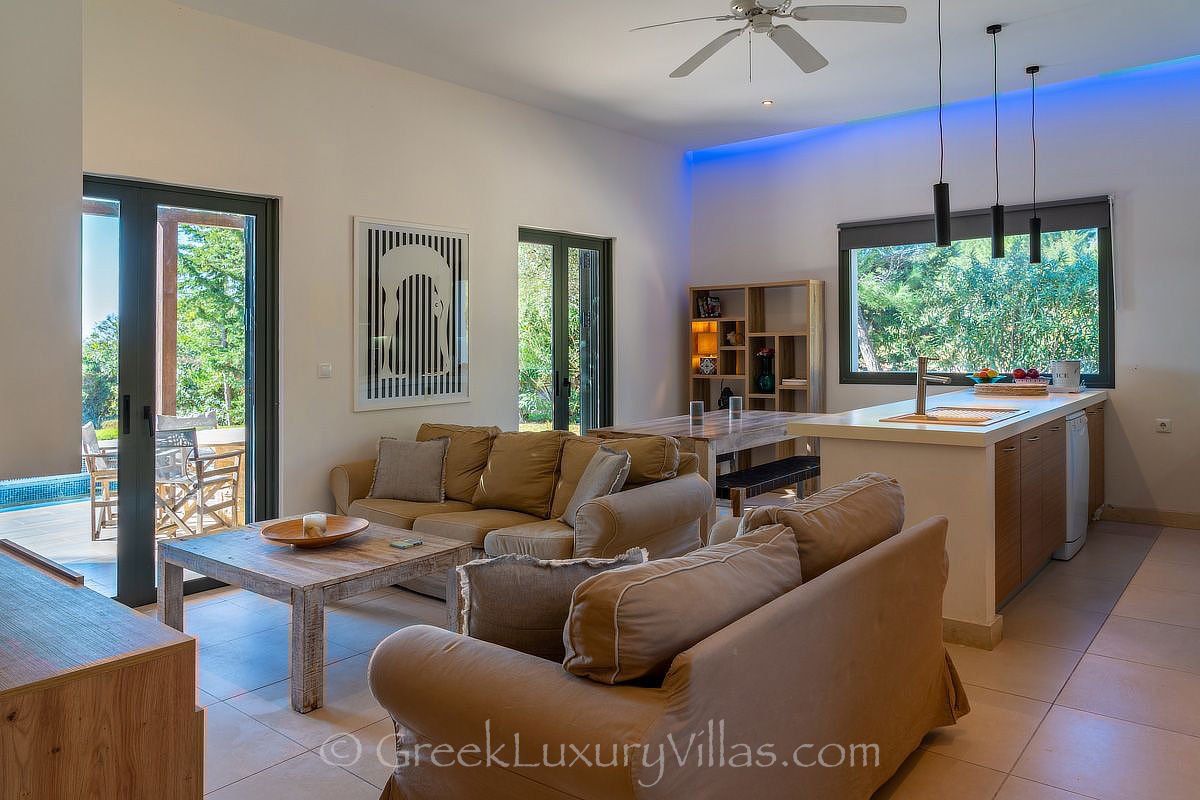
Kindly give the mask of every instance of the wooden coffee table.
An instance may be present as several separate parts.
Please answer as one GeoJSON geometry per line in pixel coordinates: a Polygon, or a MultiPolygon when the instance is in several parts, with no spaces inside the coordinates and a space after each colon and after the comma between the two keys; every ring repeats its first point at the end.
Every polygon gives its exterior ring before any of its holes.
{"type": "Polygon", "coordinates": [[[324,653],[324,603],[339,600],[412,579],[445,574],[449,569],[472,560],[470,543],[421,533],[424,544],[404,551],[390,546],[392,540],[414,537],[412,532],[372,523],[359,534],[323,548],[301,549],[269,543],[259,535],[259,528],[272,520],[217,534],[159,541],[158,576],[158,620],[178,630],[183,631],[183,569],[187,569],[292,605],[292,620],[289,659],[292,707],[303,714],[323,705],[324,653]]]}

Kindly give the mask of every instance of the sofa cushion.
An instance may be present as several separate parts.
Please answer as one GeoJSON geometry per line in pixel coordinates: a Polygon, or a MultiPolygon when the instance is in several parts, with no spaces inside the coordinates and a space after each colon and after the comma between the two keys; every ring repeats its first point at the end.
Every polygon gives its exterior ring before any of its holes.
{"type": "Polygon", "coordinates": [[[658,560],[589,578],[576,588],[564,632],[566,643],[565,670],[608,685],[635,680],[660,683],[674,657],[703,639],[801,584],[801,570],[795,538],[786,526],[776,525],[745,535],[743,539],[703,548],[682,557],[658,560]]]}
{"type": "Polygon", "coordinates": [[[362,517],[377,523],[401,529],[411,529],[415,520],[422,516],[452,512],[472,511],[474,507],[467,503],[449,500],[439,503],[431,503],[384,499],[361,498],[352,502],[347,510],[350,515],[362,517]]]}
{"type": "Polygon", "coordinates": [[[608,439],[572,436],[564,442],[561,462],[550,516],[559,517],[564,514],[579,481],[590,460],[601,445],[612,450],[628,452],[631,458],[630,470],[625,482],[626,488],[644,485],[676,477],[679,469],[680,454],[678,441],[672,437],[654,436],[608,439]]]}
{"type": "Polygon", "coordinates": [[[455,626],[457,632],[560,663],[564,656],[563,629],[571,603],[571,596],[577,585],[591,576],[628,565],[641,564],[649,558],[644,549],[634,548],[615,558],[599,559],[544,560],[528,555],[510,554],[488,559],[477,560],[455,568],[459,593],[455,626]]]}
{"type": "Polygon", "coordinates": [[[407,501],[440,503],[445,500],[444,489],[445,457],[449,439],[443,438],[420,442],[403,440],[393,437],[380,437],[378,445],[378,453],[369,497],[373,499],[390,499],[407,501]]]}
{"type": "Polygon", "coordinates": [[[437,423],[423,423],[416,434],[416,441],[427,441],[439,438],[449,438],[445,464],[445,499],[471,502],[488,459],[493,441],[501,429],[494,427],[476,427],[437,423]]]}
{"type": "Polygon", "coordinates": [[[574,556],[574,530],[558,519],[538,521],[492,531],[485,536],[483,545],[485,553],[490,556],[498,556],[508,554],[523,554],[542,559],[568,559],[574,556]]]}
{"type": "Polygon", "coordinates": [[[457,512],[424,515],[415,520],[412,527],[414,531],[431,534],[470,543],[477,548],[482,548],[485,536],[493,530],[542,521],[540,518],[520,512],[501,509],[476,509],[457,512]]]}
{"type": "Polygon", "coordinates": [[[796,537],[805,581],[810,580],[896,534],[902,529],[905,516],[903,491],[895,479],[878,473],[865,473],[850,481],[825,489],[788,506],[766,506],[753,509],[743,517],[739,533],[769,524],[780,523],[790,526],[796,537]]]}
{"type": "Polygon", "coordinates": [[[619,492],[625,483],[630,469],[631,459],[629,452],[620,452],[601,446],[593,455],[578,482],[566,509],[559,519],[573,528],[579,508],[588,501],[619,492]]]}
{"type": "Polygon", "coordinates": [[[534,432],[504,432],[496,437],[472,502],[479,508],[492,508],[523,512],[544,519],[548,517],[564,437],[569,436],[566,432],[553,430],[534,432]]]}

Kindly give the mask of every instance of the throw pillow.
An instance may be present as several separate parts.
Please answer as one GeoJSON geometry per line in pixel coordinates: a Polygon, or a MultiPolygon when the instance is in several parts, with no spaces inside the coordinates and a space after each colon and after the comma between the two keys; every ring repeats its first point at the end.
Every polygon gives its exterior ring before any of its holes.
{"type": "Polygon", "coordinates": [[[558,479],[554,492],[551,516],[555,518],[562,516],[574,492],[576,486],[594,453],[602,445],[611,450],[628,452],[631,457],[630,471],[625,483],[626,488],[640,486],[676,477],[679,469],[680,453],[678,440],[671,437],[653,436],[612,439],[572,436],[564,442],[558,479]]]}
{"type": "Polygon", "coordinates": [[[617,452],[601,445],[592,457],[580,478],[567,508],[559,519],[573,528],[578,510],[583,504],[591,500],[609,495],[620,491],[630,471],[631,457],[628,452],[617,452]]]}
{"type": "Polygon", "coordinates": [[[443,438],[425,442],[406,441],[391,437],[380,437],[370,498],[440,503],[444,501],[444,482],[445,460],[448,440],[443,438]]]}
{"type": "Polygon", "coordinates": [[[553,430],[534,432],[504,432],[496,437],[472,502],[477,508],[495,508],[521,512],[545,519],[549,517],[551,498],[559,463],[563,440],[568,434],[562,431],[553,430]]]}
{"type": "Polygon", "coordinates": [[[442,438],[450,439],[446,456],[445,499],[467,502],[471,502],[478,486],[480,477],[486,465],[494,439],[501,431],[495,427],[477,427],[440,423],[422,423],[415,438],[419,442],[442,438]]]}
{"type": "Polygon", "coordinates": [[[905,509],[903,492],[896,479],[877,473],[865,473],[850,481],[824,489],[804,499],[787,506],[761,506],[744,514],[739,533],[765,525],[778,523],[790,526],[796,537],[805,580],[812,580],[832,568],[900,532],[904,525],[905,509]]]}
{"type": "Polygon", "coordinates": [[[786,526],[774,525],[737,540],[700,549],[682,557],[657,560],[588,578],[576,588],[565,628],[566,647],[565,670],[607,685],[631,681],[661,682],[675,656],[745,615],[798,586],[802,579],[795,538],[786,526]]]}
{"type": "Polygon", "coordinates": [[[541,560],[529,555],[510,554],[488,559],[480,559],[456,568],[449,597],[459,605],[452,615],[456,632],[558,662],[563,660],[565,648],[563,630],[571,604],[571,596],[577,585],[591,576],[626,566],[640,564],[648,559],[647,550],[634,548],[615,558],[607,559],[591,558],[560,560],[541,560]]]}

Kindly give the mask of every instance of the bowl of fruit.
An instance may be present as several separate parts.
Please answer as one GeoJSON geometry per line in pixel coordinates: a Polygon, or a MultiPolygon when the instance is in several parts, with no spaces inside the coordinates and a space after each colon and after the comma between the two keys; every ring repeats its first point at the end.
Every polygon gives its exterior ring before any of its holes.
{"type": "Polygon", "coordinates": [[[989,368],[984,368],[973,373],[969,373],[965,376],[975,384],[979,384],[996,383],[1008,381],[1010,376],[998,372],[997,370],[989,368]]]}

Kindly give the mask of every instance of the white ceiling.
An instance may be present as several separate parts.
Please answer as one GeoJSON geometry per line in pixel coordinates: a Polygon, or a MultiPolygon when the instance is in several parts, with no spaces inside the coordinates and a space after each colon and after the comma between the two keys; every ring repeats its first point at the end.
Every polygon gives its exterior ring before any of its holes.
{"type": "MultiPolygon", "coordinates": [[[[363,0],[181,0],[185,5],[648,138],[693,148],[899,112],[936,104],[936,0],[850,0],[907,5],[909,17],[904,25],[827,22],[792,23],[832,62],[824,70],[805,76],[761,34],[753,37],[754,81],[749,85],[747,36],[728,46],[686,79],[670,79],[667,74],[695,51],[734,23],[709,21],[631,33],[628,28],[680,18],[728,13],[728,0],[363,0]],[[761,107],[763,97],[777,101],[771,109],[761,107]]],[[[991,92],[991,45],[984,28],[995,21],[1006,25],[999,39],[1002,90],[1027,86],[1026,64],[1043,64],[1043,85],[1196,54],[1200,49],[1200,0],[944,0],[946,102],[981,96],[991,92]]]]}

